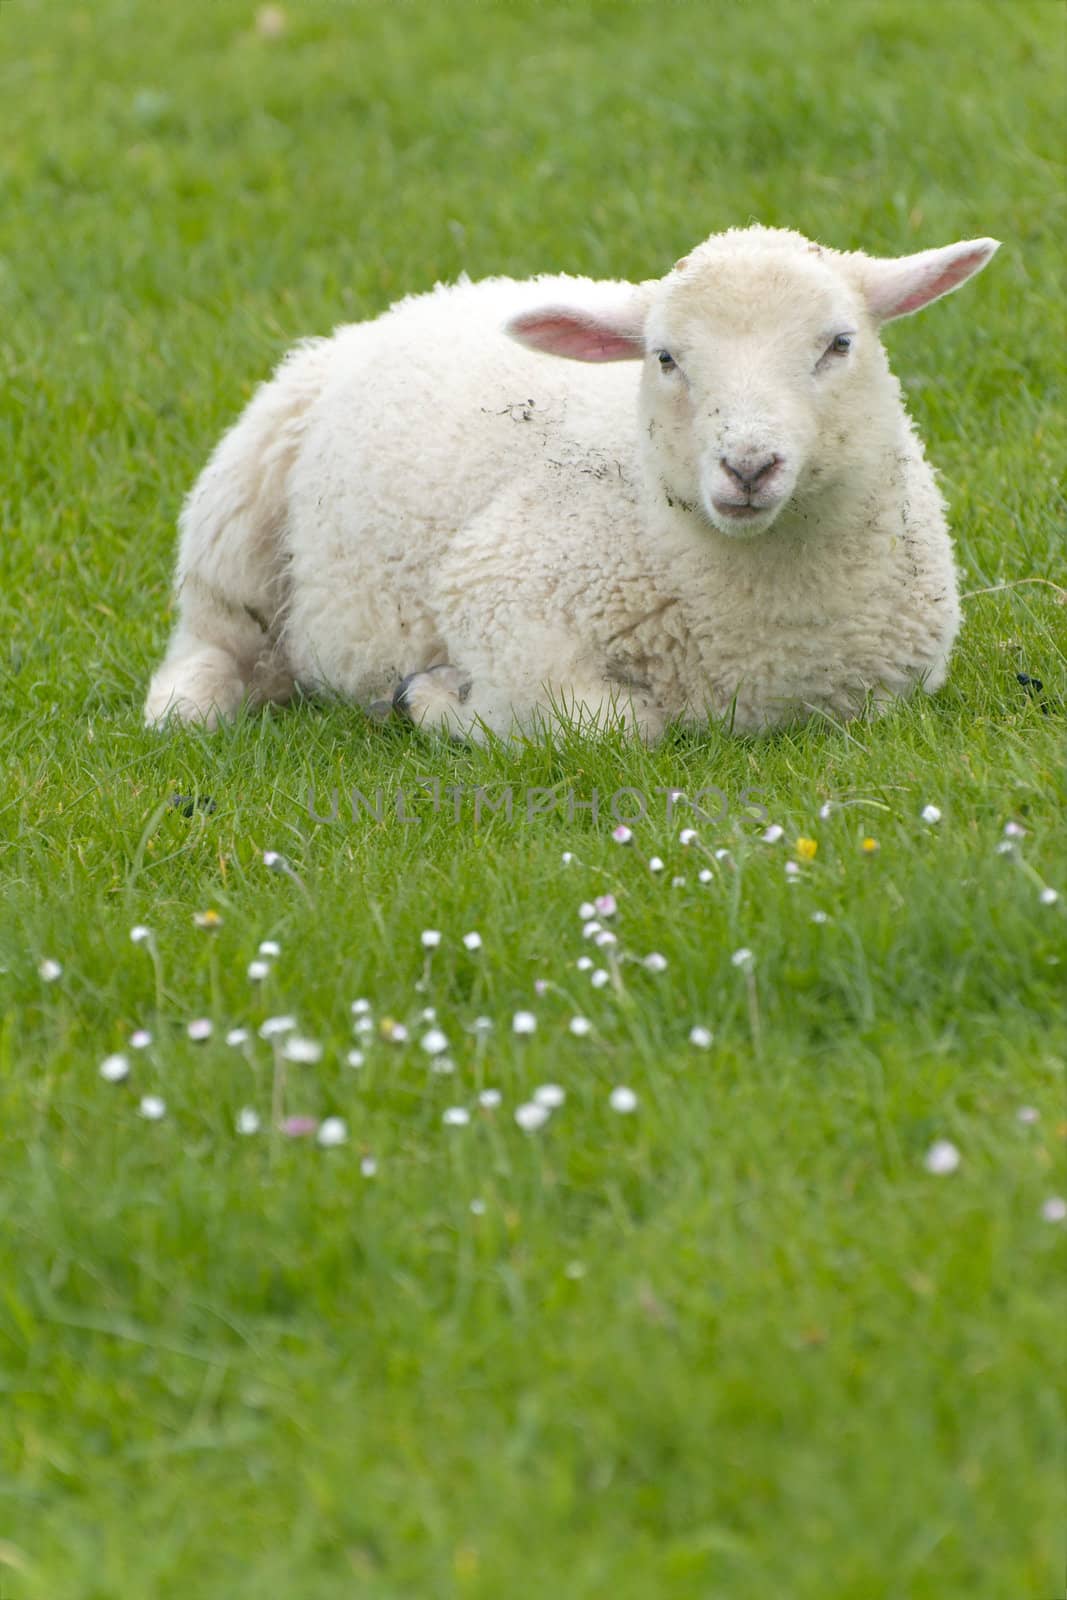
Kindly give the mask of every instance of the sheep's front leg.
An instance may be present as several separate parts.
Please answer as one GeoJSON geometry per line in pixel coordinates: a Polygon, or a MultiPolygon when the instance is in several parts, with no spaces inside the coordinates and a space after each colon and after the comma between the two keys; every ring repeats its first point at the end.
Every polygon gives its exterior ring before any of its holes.
{"type": "Polygon", "coordinates": [[[583,732],[595,734],[620,723],[651,744],[661,736],[666,721],[661,711],[649,701],[621,695],[619,690],[601,682],[587,686],[569,685],[555,692],[548,686],[542,686],[527,696],[503,692],[481,682],[448,664],[407,675],[393,696],[393,708],[419,726],[460,738],[481,740],[487,731],[502,737],[518,729],[529,729],[538,718],[580,728],[583,732]]]}
{"type": "Polygon", "coordinates": [[[467,732],[470,713],[464,714],[473,687],[469,677],[448,663],[407,674],[393,694],[392,708],[418,726],[457,735],[467,732]]]}
{"type": "Polygon", "coordinates": [[[527,719],[514,697],[495,689],[488,680],[472,681],[471,675],[449,664],[443,664],[410,674],[403,679],[393,696],[393,709],[424,730],[446,734],[455,739],[483,742],[489,733],[504,738],[527,719]]]}
{"type": "Polygon", "coordinates": [[[619,727],[649,744],[655,743],[662,735],[666,722],[663,711],[644,693],[636,694],[615,684],[602,680],[585,683],[579,679],[552,695],[545,708],[556,722],[594,736],[619,727]]]}

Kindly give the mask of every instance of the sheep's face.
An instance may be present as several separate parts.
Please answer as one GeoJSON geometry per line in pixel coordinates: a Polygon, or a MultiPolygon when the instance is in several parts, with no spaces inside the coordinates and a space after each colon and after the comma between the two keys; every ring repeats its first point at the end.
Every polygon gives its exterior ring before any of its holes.
{"type": "Polygon", "coordinates": [[[858,294],[816,256],[790,253],[700,253],[653,290],[644,328],[645,348],[640,411],[648,470],[656,474],[665,497],[696,509],[721,535],[750,538],[769,529],[784,508],[807,490],[826,487],[849,470],[849,437],[870,390],[871,366],[881,356],[877,338],[858,294]]]}
{"type": "Polygon", "coordinates": [[[506,330],[533,349],[586,361],[643,360],[640,409],[646,478],[650,489],[729,538],[750,538],[767,531],[790,504],[807,518],[815,497],[855,478],[875,440],[885,437],[880,420],[899,404],[877,333],[878,323],[916,310],[958,286],[988,262],[998,245],[991,239],[974,240],[891,260],[825,250],[793,232],[755,227],[712,236],[663,279],[639,285],[597,285],[598,297],[586,304],[548,306],[516,316],[506,330]]]}

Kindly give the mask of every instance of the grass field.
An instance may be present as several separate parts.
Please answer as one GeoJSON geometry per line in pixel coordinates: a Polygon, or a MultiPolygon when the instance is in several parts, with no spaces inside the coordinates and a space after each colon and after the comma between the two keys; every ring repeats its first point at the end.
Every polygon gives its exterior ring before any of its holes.
{"type": "Polygon", "coordinates": [[[1064,1225],[1065,1055],[1067,584],[1062,493],[1064,8],[1052,0],[666,5],[289,0],[280,37],[256,29],[252,0],[6,0],[0,7],[0,441],[3,784],[0,955],[0,1595],[5,1600],[535,1600],[1051,1600],[1063,1590],[1064,1225]],[[1005,246],[982,278],[886,338],[949,498],[964,577],[966,623],[947,689],[870,727],[812,727],[761,742],[678,735],[654,751],[560,737],[516,751],[445,749],[340,706],[305,704],[205,735],[149,736],[139,724],[146,681],[166,638],[175,512],[217,436],[288,344],[461,271],[653,276],[708,232],[753,218],[887,255],[989,233],[1005,246]],[[653,796],[630,847],[564,801],[627,786],[653,796]],[[720,787],[728,813],[684,847],[661,792],[720,787]],[[318,1063],[291,1062],[256,1030],[279,1014],[324,1048],[318,1063]],[[613,955],[582,940],[579,904],[615,895],[613,955]],[[348,1138],[332,1148],[278,1131],[278,1117],[343,1118],[348,1138]],[[567,1093],[544,1127],[524,1132],[514,1114],[546,1082],[567,1093]],[[517,808],[474,821],[471,790],[512,785],[517,808]],[[450,1042],[451,1074],[419,1046],[427,1006],[450,1042]],[[459,817],[416,788],[428,776],[464,788],[459,817]],[[381,786],[384,817],[352,816],[344,796],[381,786]],[[784,837],[769,845],[743,792],[752,790],[784,837]],[[263,939],[282,946],[260,982],[246,975],[263,939]],[[555,810],[526,819],[524,789],[559,795],[555,810]],[[927,1169],[937,1140],[959,1151],[957,1171],[927,1169]],[[132,1062],[121,1084],[98,1072],[114,1052],[132,1062]],[[408,1046],[379,1036],[386,1015],[410,1029],[408,1046]],[[575,962],[593,953],[610,976],[601,988],[575,962]],[[818,853],[786,877],[801,835],[818,853]]]}

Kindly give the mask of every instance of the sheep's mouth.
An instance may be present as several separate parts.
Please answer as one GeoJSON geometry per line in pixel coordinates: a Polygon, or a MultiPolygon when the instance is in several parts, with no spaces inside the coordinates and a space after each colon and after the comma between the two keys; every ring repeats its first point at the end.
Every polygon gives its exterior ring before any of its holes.
{"type": "Polygon", "coordinates": [[[737,502],[709,497],[704,506],[705,517],[710,525],[721,535],[737,538],[749,538],[761,535],[773,524],[786,504],[787,496],[776,496],[771,500],[763,502],[749,500],[737,502]]]}
{"type": "Polygon", "coordinates": [[[745,521],[765,515],[768,511],[773,510],[773,506],[764,506],[756,505],[750,502],[737,503],[714,500],[713,505],[716,513],[730,520],[745,521]]]}

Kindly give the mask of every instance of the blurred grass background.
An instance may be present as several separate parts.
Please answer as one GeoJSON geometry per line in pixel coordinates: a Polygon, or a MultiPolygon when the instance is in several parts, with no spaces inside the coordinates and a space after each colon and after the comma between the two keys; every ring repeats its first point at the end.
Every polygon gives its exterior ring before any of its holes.
{"type": "Polygon", "coordinates": [[[804,4],[292,3],[272,14],[242,0],[3,1],[0,5],[0,656],[4,670],[0,974],[0,1593],[37,1600],[514,1596],[832,1600],[1046,1600],[1062,1586],[1062,1231],[1041,1220],[1047,1197],[1063,1193],[1064,665],[1063,179],[1065,10],[1054,0],[808,0],[804,4]],[[752,219],[888,255],[986,233],[1005,241],[988,273],[942,305],[887,330],[887,342],[950,502],[969,602],[950,685],[934,700],[847,735],[817,727],[761,743],[683,737],[652,752],[566,740],[505,752],[437,750],[339,706],[297,706],[208,737],[146,735],[139,705],[165,639],[175,512],[219,433],[289,344],[458,273],[654,275],[708,232],[752,219]],[[407,785],[430,770],[465,786],[760,788],[787,841],[771,851],[735,813],[706,839],[733,854],[708,887],[659,815],[622,854],[591,821],[312,825],[306,795],[407,785]],[[218,1034],[290,1009],[327,1052],[290,1085],[291,1109],[346,1117],[352,1142],[333,1152],[232,1133],[239,1106],[270,1110],[270,1053],[227,1051],[218,1034]],[[412,1025],[429,1000],[457,1048],[452,1079],[375,1041],[359,1073],[344,1065],[356,995],[412,1025]],[[594,992],[579,972],[578,902],[612,887],[624,949],[668,956],[660,978],[627,966],[623,991],[594,992]],[[533,1141],[514,1128],[512,1108],[546,1078],[566,1086],[568,1104],[533,1141]],[[96,1066],[143,1024],[157,1036],[125,1090],[100,1083],[96,1066]],[[440,1115],[490,1083],[505,1092],[500,1116],[445,1130],[440,1115]],[[801,833],[820,847],[799,888],[785,884],[782,851],[801,833]],[[250,990],[244,968],[266,935],[284,952],[264,990],[250,990]],[[934,1179],[922,1155],[938,1136],[961,1148],[960,1172],[934,1179]],[[415,992],[426,926],[446,931],[427,992],[415,992]],[[756,950],[758,1029],[733,949],[756,950]],[[163,978],[127,936],[136,921],[154,927],[163,978]],[[308,889],[262,870],[266,847],[284,850],[308,889]],[[995,853],[1009,817],[1027,827],[1018,860],[995,853]],[[631,1120],[606,1109],[618,1081],[641,1096],[631,1120]],[[497,1023],[484,1053],[464,1031],[479,1010],[497,1023]],[[174,791],[216,801],[189,819],[166,803],[174,791]],[[533,1005],[539,1033],[513,1040],[510,1014],[533,1005]],[[168,1100],[161,1124],[136,1116],[147,1089],[168,1100]],[[480,969],[456,945],[470,926],[486,940],[480,969]],[[213,1017],[216,1040],[192,1047],[184,1023],[213,1017]],[[710,1056],[685,1044],[691,1023],[715,1028],[710,1056]],[[210,904],[224,915],[215,937],[191,923],[210,904]],[[566,1032],[578,1010],[597,1023],[592,1041],[566,1032]],[[37,977],[43,956],[64,966],[52,987],[37,977]],[[932,832],[916,820],[929,801],[945,814],[932,832]]]}

